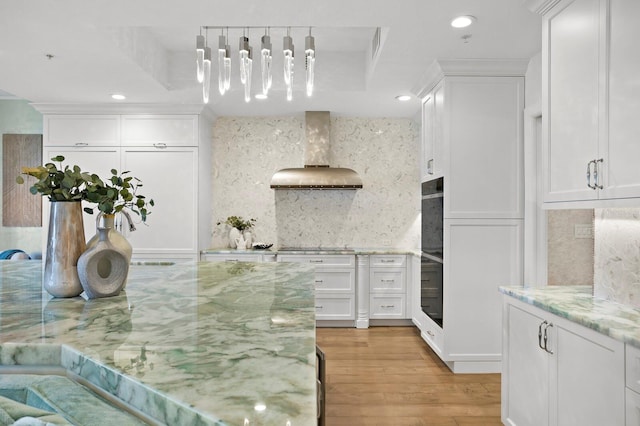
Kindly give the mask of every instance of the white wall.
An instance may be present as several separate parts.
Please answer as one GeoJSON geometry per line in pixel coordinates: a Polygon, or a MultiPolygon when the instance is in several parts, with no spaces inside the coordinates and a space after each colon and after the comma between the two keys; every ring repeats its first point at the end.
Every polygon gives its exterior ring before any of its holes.
{"type": "Polygon", "coordinates": [[[419,248],[420,193],[419,188],[419,126],[409,119],[362,118],[331,117],[332,132],[331,166],[352,168],[362,176],[364,188],[356,191],[338,190],[271,190],[269,186],[272,175],[281,168],[302,167],[304,162],[304,117],[220,117],[214,123],[213,138],[212,214],[214,229],[211,248],[227,247],[227,227],[214,225],[231,214],[256,219],[255,239],[273,244],[277,247],[289,246],[302,247],[394,247],[412,249],[419,248]]]}
{"type": "MultiPolygon", "coordinates": [[[[42,115],[30,106],[27,101],[19,100],[0,100],[0,146],[2,139],[1,134],[42,134],[43,124],[42,115]]],[[[7,249],[19,248],[27,252],[41,251],[42,242],[41,237],[42,227],[3,227],[0,219],[0,251],[7,249]]],[[[2,187],[2,149],[0,149],[0,187],[2,187]]],[[[3,203],[0,201],[0,218],[2,215],[3,203]]]]}

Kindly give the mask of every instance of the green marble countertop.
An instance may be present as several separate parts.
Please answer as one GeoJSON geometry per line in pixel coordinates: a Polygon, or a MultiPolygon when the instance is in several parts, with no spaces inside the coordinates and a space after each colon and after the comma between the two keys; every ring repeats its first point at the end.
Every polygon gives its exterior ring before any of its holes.
{"type": "Polygon", "coordinates": [[[525,287],[500,287],[500,292],[586,327],[613,338],[640,348],[640,310],[626,305],[594,297],[591,286],[548,286],[531,288],[525,287]]]}
{"type": "Polygon", "coordinates": [[[42,264],[37,261],[0,262],[0,367],[19,366],[60,366],[167,425],[316,425],[314,269],[310,265],[267,263],[201,263],[167,265],[131,265],[126,290],[116,297],[91,300],[80,298],[54,299],[41,290],[42,264]]]}
{"type": "Polygon", "coordinates": [[[255,253],[260,254],[300,254],[323,255],[341,254],[352,255],[415,255],[420,256],[420,249],[415,250],[395,248],[345,248],[323,248],[281,248],[280,249],[272,248],[265,250],[253,250],[255,249],[240,250],[228,248],[213,248],[204,250],[200,253],[207,254],[240,254],[244,253],[249,254],[255,253]]]}

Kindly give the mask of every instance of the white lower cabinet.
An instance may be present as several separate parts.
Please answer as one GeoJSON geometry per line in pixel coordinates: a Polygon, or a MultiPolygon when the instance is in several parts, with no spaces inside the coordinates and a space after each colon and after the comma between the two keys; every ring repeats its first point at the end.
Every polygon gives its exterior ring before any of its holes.
{"type": "Polygon", "coordinates": [[[369,282],[370,319],[404,319],[407,317],[406,284],[406,255],[370,255],[369,282]]]}
{"type": "Polygon", "coordinates": [[[201,261],[214,262],[261,262],[265,261],[262,254],[252,253],[203,253],[201,256],[201,261]]]}
{"type": "Polygon", "coordinates": [[[315,278],[316,300],[316,320],[355,320],[355,273],[356,269],[355,262],[355,255],[322,255],[300,254],[277,254],[277,262],[289,262],[313,264],[316,269],[315,278]]]}
{"type": "MultiPolygon", "coordinates": [[[[625,345],[621,342],[522,302],[504,295],[503,312],[502,420],[505,425],[530,426],[554,425],[609,426],[625,425],[625,345]]],[[[627,400],[634,396],[631,389],[627,389],[627,400]]]]}

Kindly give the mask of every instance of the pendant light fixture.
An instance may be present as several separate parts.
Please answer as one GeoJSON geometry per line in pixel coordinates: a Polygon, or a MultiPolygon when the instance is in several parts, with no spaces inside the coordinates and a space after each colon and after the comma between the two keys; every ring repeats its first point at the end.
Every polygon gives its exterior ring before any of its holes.
{"type": "Polygon", "coordinates": [[[243,36],[240,37],[239,44],[240,77],[241,82],[244,86],[245,102],[250,102],[251,98],[250,94],[252,69],[252,49],[249,43],[249,39],[243,32],[243,36]]]}
{"type": "Polygon", "coordinates": [[[287,35],[283,39],[284,68],[284,80],[286,88],[287,94],[287,100],[290,101],[292,100],[293,87],[293,79],[294,57],[294,49],[293,40],[290,35],[290,28],[287,28],[287,35]]]}
{"type": "Polygon", "coordinates": [[[197,71],[196,76],[199,83],[203,83],[204,71],[204,59],[205,37],[201,33],[201,28],[200,33],[196,38],[196,69],[197,71]]]}
{"type": "Polygon", "coordinates": [[[224,95],[229,86],[226,82],[228,75],[230,79],[230,64],[231,60],[229,55],[230,49],[228,50],[227,39],[223,34],[219,36],[218,49],[218,82],[219,94],[224,95]]]}
{"type": "Polygon", "coordinates": [[[312,96],[313,91],[314,87],[314,77],[315,55],[315,42],[314,38],[311,34],[311,26],[309,29],[309,35],[305,39],[305,58],[306,80],[306,96],[312,96]]]}
{"type": "Polygon", "coordinates": [[[272,83],[272,74],[271,70],[272,58],[272,46],[268,29],[265,29],[265,33],[261,39],[261,68],[262,90],[262,95],[267,96],[272,83]]]}
{"type": "Polygon", "coordinates": [[[211,76],[211,49],[208,45],[208,29],[207,32],[207,36],[205,42],[204,54],[203,65],[203,101],[206,105],[209,101],[210,86],[211,76]]]}
{"type": "MultiPolygon", "coordinates": [[[[231,90],[231,49],[229,45],[229,28],[242,30],[242,35],[239,40],[239,74],[243,88],[245,102],[251,102],[251,92],[253,61],[253,53],[248,34],[249,30],[256,27],[237,27],[201,26],[199,34],[196,38],[196,75],[198,82],[202,83],[203,101],[208,104],[210,94],[212,58],[212,50],[209,45],[208,30],[213,29],[221,30],[218,40],[217,52],[218,72],[218,90],[220,95],[224,95],[231,90]]],[[[273,48],[271,41],[271,32],[273,28],[277,28],[286,33],[283,39],[283,53],[284,59],[283,72],[287,101],[293,100],[295,48],[291,32],[292,28],[308,29],[308,34],[305,38],[305,92],[308,96],[312,96],[314,89],[316,50],[315,45],[315,40],[312,34],[312,27],[259,27],[264,31],[261,41],[260,51],[261,73],[260,78],[262,87],[258,94],[262,99],[266,99],[272,87],[273,48]]]]}

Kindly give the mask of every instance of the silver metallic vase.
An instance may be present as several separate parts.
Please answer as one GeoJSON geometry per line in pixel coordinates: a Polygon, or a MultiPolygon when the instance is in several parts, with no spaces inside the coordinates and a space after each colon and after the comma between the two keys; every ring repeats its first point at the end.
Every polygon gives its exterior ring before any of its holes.
{"type": "Polygon", "coordinates": [[[45,264],[43,278],[43,285],[45,290],[55,297],[74,297],[80,295],[83,290],[77,273],[77,261],[86,248],[81,201],[57,201],[50,204],[50,214],[45,264]]]}
{"type": "Polygon", "coordinates": [[[90,248],[81,255],[78,261],[78,272],[81,284],[87,298],[92,299],[118,295],[125,285],[129,267],[129,263],[126,253],[111,242],[109,238],[111,228],[98,228],[99,240],[96,245],[90,248]]]}

